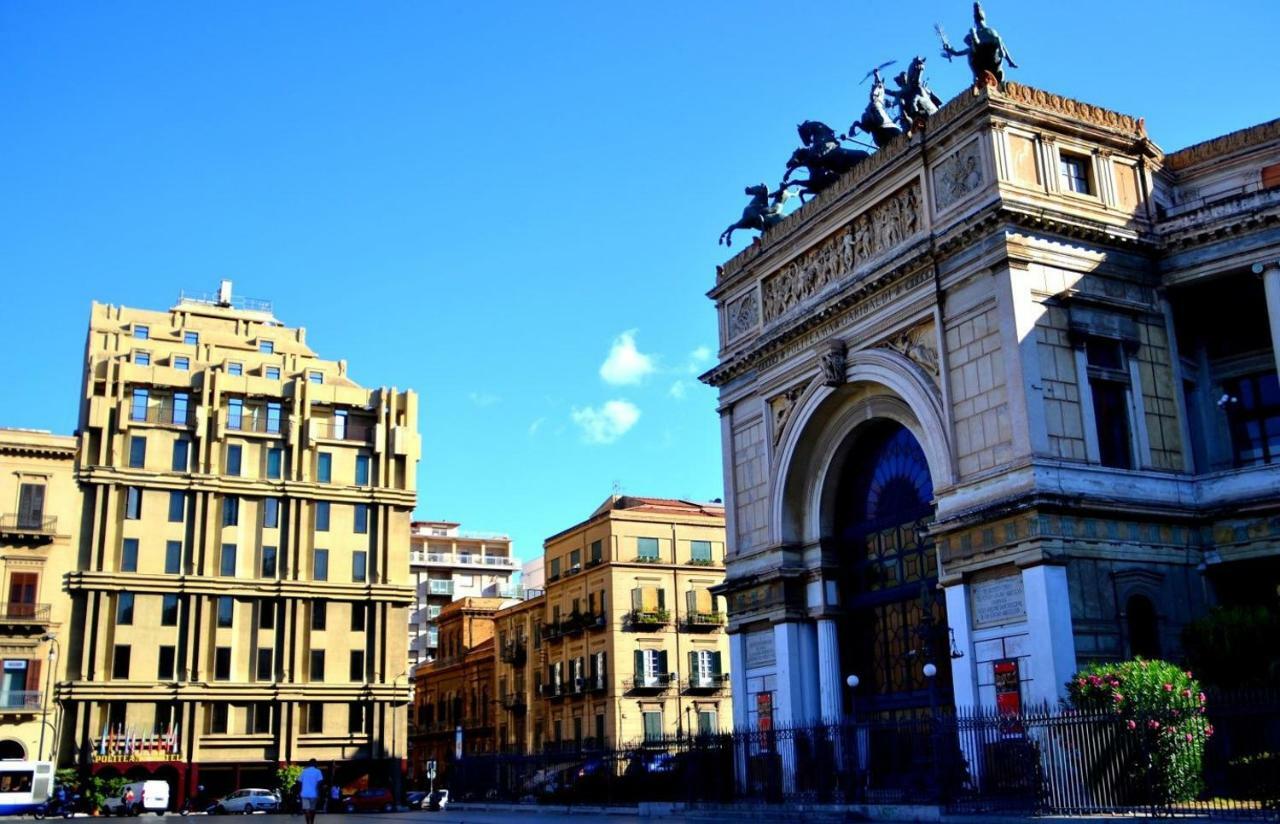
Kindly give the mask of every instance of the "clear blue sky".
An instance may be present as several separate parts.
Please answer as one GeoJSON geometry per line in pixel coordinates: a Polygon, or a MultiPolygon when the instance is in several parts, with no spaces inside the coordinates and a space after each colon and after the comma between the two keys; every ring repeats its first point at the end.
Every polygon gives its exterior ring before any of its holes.
{"type": "MultiPolygon", "coordinates": [[[[362,384],[416,388],[423,396],[419,515],[460,520],[467,529],[510,532],[524,558],[537,554],[543,538],[585,517],[619,483],[627,493],[708,498],[723,494],[715,394],[692,379],[716,344],[714,308],[704,296],[725,253],[716,235],[741,213],[744,184],[779,180],[801,119],[822,119],[842,131],[866,102],[859,80],[873,63],[926,54],[933,88],[948,100],[968,82],[966,66],[941,60],[932,26],[940,21],[957,42],[969,24],[969,3],[818,3],[740,2],[553,3],[323,2],[113,3],[10,0],[0,3],[0,318],[4,336],[0,424],[73,431],[89,301],[167,309],[181,289],[208,289],[230,277],[241,295],[272,299],[283,322],[308,327],[310,344],[324,357],[349,359],[353,377],[362,384]]],[[[986,9],[1022,67],[1014,79],[1146,118],[1152,138],[1168,150],[1277,116],[1280,3],[1031,3],[993,0],[986,9]]]]}

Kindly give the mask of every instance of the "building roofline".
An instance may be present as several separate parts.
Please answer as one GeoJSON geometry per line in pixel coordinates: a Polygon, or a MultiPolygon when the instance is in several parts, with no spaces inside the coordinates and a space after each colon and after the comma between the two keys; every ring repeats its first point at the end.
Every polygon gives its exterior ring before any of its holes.
{"type": "Polygon", "coordinates": [[[1194,144],[1166,155],[1165,160],[1166,168],[1177,171],[1208,161],[1218,159],[1225,155],[1253,148],[1273,140],[1280,138],[1280,118],[1247,127],[1194,144]]]}

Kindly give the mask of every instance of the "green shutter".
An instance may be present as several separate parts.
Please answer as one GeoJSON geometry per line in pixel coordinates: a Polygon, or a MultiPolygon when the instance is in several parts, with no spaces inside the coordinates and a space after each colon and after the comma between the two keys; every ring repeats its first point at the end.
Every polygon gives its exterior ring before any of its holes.
{"type": "Polygon", "coordinates": [[[687,653],[688,661],[688,667],[686,672],[686,676],[690,684],[695,682],[698,672],[698,655],[697,651],[691,651],[687,653]]]}
{"type": "Polygon", "coordinates": [[[722,672],[721,658],[722,654],[719,650],[712,653],[712,674],[715,676],[720,676],[722,672]]]}
{"type": "Polygon", "coordinates": [[[669,672],[668,661],[668,655],[666,650],[663,650],[658,653],[658,670],[659,674],[664,674],[669,672]]]}
{"type": "Polygon", "coordinates": [[[634,653],[635,668],[634,675],[637,679],[642,679],[645,673],[644,662],[644,650],[636,650],[634,653]]]}

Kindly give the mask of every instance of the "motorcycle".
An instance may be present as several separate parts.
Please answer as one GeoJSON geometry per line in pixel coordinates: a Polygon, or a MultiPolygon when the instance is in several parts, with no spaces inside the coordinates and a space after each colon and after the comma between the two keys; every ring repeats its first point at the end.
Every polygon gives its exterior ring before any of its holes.
{"type": "Polygon", "coordinates": [[[37,819],[60,816],[67,819],[72,818],[80,800],[80,795],[74,795],[66,799],[60,799],[52,798],[36,807],[33,811],[33,817],[37,819]]]}

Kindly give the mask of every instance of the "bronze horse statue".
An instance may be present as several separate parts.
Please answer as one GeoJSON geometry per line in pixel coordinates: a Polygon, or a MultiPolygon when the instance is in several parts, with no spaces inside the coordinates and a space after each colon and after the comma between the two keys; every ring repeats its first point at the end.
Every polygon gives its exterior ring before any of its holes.
{"type": "Polygon", "coordinates": [[[784,186],[771,193],[765,183],[756,185],[745,187],[745,193],[753,198],[744,209],[740,220],[730,226],[721,234],[719,243],[731,247],[731,237],[734,229],[754,229],[763,231],[780,222],[784,217],[782,212],[784,204],[793,194],[784,186]]]}

